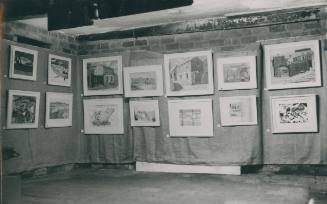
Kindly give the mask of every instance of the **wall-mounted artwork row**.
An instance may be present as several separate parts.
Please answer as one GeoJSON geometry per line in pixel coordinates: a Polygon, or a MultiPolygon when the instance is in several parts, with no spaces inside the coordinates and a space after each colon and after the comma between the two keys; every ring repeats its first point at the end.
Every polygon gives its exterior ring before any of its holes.
{"type": "Polygon", "coordinates": [[[8,95],[7,119],[7,128],[9,129],[28,128],[38,128],[39,111],[40,97],[40,92],[35,92],[15,90],[9,90],[8,95]]]}
{"type": "Polygon", "coordinates": [[[167,96],[199,95],[213,94],[213,74],[212,55],[212,51],[200,51],[196,52],[178,53],[172,54],[168,54],[164,55],[165,78],[166,82],[166,92],[167,96]]]}
{"type": "Polygon", "coordinates": [[[9,77],[12,78],[27,80],[31,80],[35,81],[37,76],[37,65],[38,53],[37,51],[12,45],[11,48],[10,60],[10,64],[9,77]]]}
{"type": "Polygon", "coordinates": [[[83,82],[84,94],[85,96],[96,95],[106,95],[121,94],[123,93],[122,74],[122,56],[115,56],[113,57],[107,57],[95,58],[83,59],[83,82]]]}
{"type": "Polygon", "coordinates": [[[50,85],[65,86],[70,87],[71,85],[71,63],[72,63],[70,58],[63,57],[51,54],[49,54],[48,63],[48,84],[50,85]]]}
{"type": "Polygon", "coordinates": [[[160,65],[153,65],[149,66],[142,66],[128,67],[124,67],[124,84],[125,96],[128,97],[132,97],[155,96],[159,96],[163,95],[163,85],[162,66],[160,65]]]}
{"type": "Polygon", "coordinates": [[[130,101],[130,112],[131,126],[160,126],[159,109],[158,100],[143,100],[141,101],[130,101]]]}
{"type": "Polygon", "coordinates": [[[264,46],[265,66],[267,85],[267,89],[282,89],[293,88],[308,87],[321,86],[320,57],[319,40],[311,40],[309,41],[305,41],[266,45],[264,46]]]}
{"type": "Polygon", "coordinates": [[[87,134],[124,134],[123,109],[123,98],[106,98],[104,99],[84,99],[84,133],[87,134]]]}

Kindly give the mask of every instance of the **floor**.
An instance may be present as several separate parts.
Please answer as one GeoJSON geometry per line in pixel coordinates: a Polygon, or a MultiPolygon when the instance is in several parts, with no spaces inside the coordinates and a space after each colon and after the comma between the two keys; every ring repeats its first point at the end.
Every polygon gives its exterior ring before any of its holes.
{"type": "Polygon", "coordinates": [[[309,198],[315,197],[315,204],[327,204],[327,177],[299,176],[287,176],[256,174],[251,174],[239,176],[229,176],[197,174],[146,173],[129,170],[95,169],[79,169],[68,174],[54,175],[38,178],[23,180],[22,189],[22,203],[27,204],[127,204],[131,203],[136,204],[178,204],[182,203],[193,204],[307,204],[309,198]]]}

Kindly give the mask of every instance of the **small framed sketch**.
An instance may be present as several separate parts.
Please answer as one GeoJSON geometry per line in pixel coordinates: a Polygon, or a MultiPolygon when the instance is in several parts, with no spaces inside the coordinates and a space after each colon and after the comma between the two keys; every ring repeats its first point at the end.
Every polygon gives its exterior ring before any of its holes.
{"type": "Polygon", "coordinates": [[[83,59],[83,82],[84,94],[85,96],[94,95],[106,95],[121,94],[123,93],[122,74],[122,56],[115,56],[113,57],[107,57],[95,58],[83,59]]]}
{"type": "Polygon", "coordinates": [[[317,132],[318,130],[317,120],[316,105],[316,95],[312,94],[308,95],[286,96],[277,96],[271,97],[272,124],[273,129],[273,133],[280,133],[313,132],[317,132]]]}
{"type": "Polygon", "coordinates": [[[37,63],[38,53],[37,51],[15,46],[12,45],[11,47],[10,64],[9,77],[18,79],[31,80],[35,81],[37,76],[37,63]]]}
{"type": "Polygon", "coordinates": [[[257,88],[256,71],[256,56],[243,56],[239,57],[233,57],[217,58],[217,63],[218,85],[218,89],[221,90],[247,89],[253,89],[257,88]]]}
{"type": "Polygon", "coordinates": [[[39,110],[40,98],[40,94],[39,92],[35,92],[15,90],[9,90],[8,94],[8,98],[7,121],[7,128],[9,129],[28,128],[38,128],[39,110]]]}
{"type": "Polygon", "coordinates": [[[84,134],[124,134],[123,113],[123,98],[107,98],[105,99],[90,99],[84,100],[84,134]]]}
{"type": "Polygon", "coordinates": [[[265,59],[265,66],[267,85],[267,89],[282,89],[293,88],[308,87],[321,86],[321,77],[319,40],[311,40],[309,41],[293,42],[287,43],[268,45],[264,45],[265,59]]]}
{"type": "Polygon", "coordinates": [[[142,66],[128,67],[124,67],[124,84],[125,96],[128,97],[132,97],[155,96],[159,96],[163,95],[163,87],[162,66],[160,65],[154,65],[150,66],[142,66]]]}
{"type": "Polygon", "coordinates": [[[158,101],[159,100],[146,100],[142,101],[130,101],[130,112],[131,126],[160,126],[159,110],[158,101]]]}
{"type": "Polygon", "coordinates": [[[168,54],[164,55],[165,76],[166,84],[166,92],[167,96],[197,95],[202,95],[213,94],[213,80],[212,51],[199,51],[197,52],[190,52],[184,53],[168,54]]]}
{"type": "Polygon", "coordinates": [[[71,86],[71,63],[72,63],[70,58],[63,57],[51,54],[49,54],[48,63],[48,85],[67,86],[67,87],[71,86]]]}
{"type": "Polygon", "coordinates": [[[178,136],[176,137],[183,136],[208,137],[213,136],[213,127],[212,104],[212,99],[192,99],[190,100],[172,100],[168,101],[169,123],[170,136],[173,137],[178,136]]]}
{"type": "Polygon", "coordinates": [[[228,126],[249,125],[256,125],[257,123],[257,113],[256,98],[255,94],[250,96],[246,96],[226,97],[221,97],[220,100],[220,105],[221,125],[224,126],[228,126]]]}
{"type": "Polygon", "coordinates": [[[47,92],[46,95],[46,127],[63,127],[72,126],[72,110],[73,98],[73,94],[69,93],[47,92]]]}

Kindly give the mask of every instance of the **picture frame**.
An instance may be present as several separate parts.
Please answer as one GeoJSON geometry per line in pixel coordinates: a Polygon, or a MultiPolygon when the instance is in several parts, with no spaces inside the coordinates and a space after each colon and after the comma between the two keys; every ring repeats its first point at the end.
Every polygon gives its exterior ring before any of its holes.
{"type": "Polygon", "coordinates": [[[70,87],[71,85],[71,74],[72,60],[69,58],[56,55],[53,54],[49,54],[48,61],[48,84],[50,85],[63,86],[70,87]]]}
{"type": "Polygon", "coordinates": [[[130,114],[131,126],[160,126],[159,108],[158,101],[159,100],[144,100],[140,101],[130,101],[130,114]]]}
{"type": "Polygon", "coordinates": [[[234,57],[217,57],[216,60],[217,64],[218,86],[218,90],[224,90],[247,89],[257,89],[256,62],[256,56],[236,56],[234,57]]]}
{"type": "Polygon", "coordinates": [[[317,116],[316,99],[317,96],[314,94],[308,94],[306,95],[279,96],[271,96],[271,109],[272,115],[271,113],[272,129],[272,133],[289,133],[312,132],[318,132],[317,116]]]}
{"type": "Polygon", "coordinates": [[[164,55],[165,78],[166,96],[175,96],[198,95],[206,95],[213,94],[214,91],[213,86],[213,75],[212,52],[210,51],[198,51],[194,52],[178,53],[164,55]]]}
{"type": "Polygon", "coordinates": [[[220,107],[221,125],[224,126],[233,126],[252,125],[256,125],[258,124],[257,119],[257,110],[256,95],[251,95],[247,96],[240,96],[224,97],[220,97],[220,107]]]}
{"type": "Polygon", "coordinates": [[[46,128],[55,127],[67,127],[72,126],[72,121],[73,99],[73,94],[71,93],[50,92],[46,92],[46,121],[45,126],[46,128]]]}
{"type": "Polygon", "coordinates": [[[190,99],[186,100],[168,100],[169,125],[170,137],[213,137],[213,127],[212,104],[212,99],[190,99]]]}
{"type": "Polygon", "coordinates": [[[37,75],[37,69],[38,51],[16,46],[15,45],[11,45],[11,47],[9,75],[10,78],[27,80],[36,81],[37,75]]]}
{"type": "Polygon", "coordinates": [[[297,88],[310,87],[314,87],[321,86],[321,78],[320,55],[319,40],[309,40],[307,41],[303,41],[266,45],[264,46],[265,66],[266,78],[267,86],[266,84],[268,90],[279,89],[297,88]]]}
{"type": "Polygon", "coordinates": [[[128,67],[124,67],[124,87],[125,97],[134,97],[155,96],[159,96],[163,95],[163,82],[162,69],[162,65],[150,65],[148,66],[140,66],[128,67]]]}
{"type": "Polygon", "coordinates": [[[8,97],[7,120],[7,129],[11,129],[32,128],[38,128],[39,113],[40,97],[40,92],[25,91],[17,90],[8,90],[8,97]]]}
{"type": "Polygon", "coordinates": [[[83,59],[83,82],[84,94],[85,96],[98,95],[106,95],[123,94],[122,68],[122,56],[114,56],[112,57],[107,57],[93,58],[83,59]]]}
{"type": "Polygon", "coordinates": [[[84,99],[84,134],[124,134],[123,108],[123,98],[106,98],[104,99],[84,99]]]}

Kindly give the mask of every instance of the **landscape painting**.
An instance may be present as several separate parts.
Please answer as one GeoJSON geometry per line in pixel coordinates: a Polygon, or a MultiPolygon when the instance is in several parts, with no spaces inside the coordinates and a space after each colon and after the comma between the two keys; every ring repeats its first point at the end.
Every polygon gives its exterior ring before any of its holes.
{"type": "Polygon", "coordinates": [[[46,95],[46,127],[63,127],[72,126],[72,113],[73,95],[70,93],[51,92],[47,92],[46,95]]]}
{"type": "Polygon", "coordinates": [[[38,53],[37,51],[15,46],[11,46],[10,66],[9,75],[10,78],[22,79],[27,80],[31,80],[35,81],[36,80],[37,68],[37,61],[38,53]]]}
{"type": "Polygon", "coordinates": [[[107,98],[105,99],[90,99],[84,100],[84,134],[124,134],[123,113],[123,102],[122,98],[107,98]]]}
{"type": "Polygon", "coordinates": [[[112,57],[92,58],[83,60],[83,79],[84,95],[106,95],[121,94],[123,93],[122,76],[122,60],[121,56],[112,57]]]}
{"type": "Polygon", "coordinates": [[[144,100],[140,101],[130,101],[130,108],[131,126],[160,126],[159,110],[158,101],[159,100],[144,100]]]}
{"type": "Polygon", "coordinates": [[[14,90],[9,90],[8,98],[7,127],[8,129],[29,128],[38,128],[39,107],[40,93],[38,92],[34,92],[14,90]]]}
{"type": "Polygon", "coordinates": [[[305,41],[287,43],[268,45],[264,46],[265,56],[265,61],[267,84],[267,89],[282,89],[291,88],[308,87],[321,86],[320,56],[319,41],[317,40],[313,40],[309,41],[305,41]]]}
{"type": "Polygon", "coordinates": [[[64,86],[68,86],[68,88],[71,84],[71,59],[55,55],[50,54],[49,56],[48,63],[48,84],[51,85],[64,86]]]}
{"type": "Polygon", "coordinates": [[[213,78],[212,59],[212,55],[211,51],[201,51],[197,52],[180,53],[172,54],[166,54],[164,57],[165,68],[166,86],[166,90],[167,96],[192,95],[202,95],[213,94],[213,78]]]}

